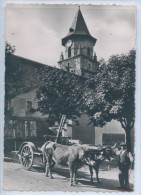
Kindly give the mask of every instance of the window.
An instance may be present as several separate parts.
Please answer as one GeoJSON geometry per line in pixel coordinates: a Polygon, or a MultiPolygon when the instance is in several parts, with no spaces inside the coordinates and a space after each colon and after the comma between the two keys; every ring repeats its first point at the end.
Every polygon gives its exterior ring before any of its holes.
{"type": "Polygon", "coordinates": [[[87,56],[90,56],[90,48],[88,46],[87,51],[87,56]]]}
{"type": "Polygon", "coordinates": [[[68,58],[71,57],[71,47],[69,47],[68,50],[68,58]]]}
{"type": "Polygon", "coordinates": [[[32,101],[27,101],[27,112],[31,111],[32,107],[32,101]]]}
{"type": "Polygon", "coordinates": [[[70,70],[70,64],[69,62],[66,68],[69,73],[70,70]]]}
{"type": "Polygon", "coordinates": [[[88,67],[89,71],[91,68],[91,64],[89,64],[88,67]]]}

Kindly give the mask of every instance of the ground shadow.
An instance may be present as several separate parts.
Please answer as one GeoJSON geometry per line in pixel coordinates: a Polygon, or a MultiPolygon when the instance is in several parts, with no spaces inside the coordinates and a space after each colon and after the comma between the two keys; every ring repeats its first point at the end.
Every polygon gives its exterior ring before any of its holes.
{"type": "MultiPolygon", "coordinates": [[[[82,179],[77,181],[83,185],[92,186],[95,188],[97,188],[107,190],[113,190],[120,191],[124,191],[124,190],[119,188],[119,182],[118,180],[108,179],[102,178],[100,183],[94,182],[92,182],[88,180],[84,180],[82,179]]],[[[133,189],[133,184],[130,184],[130,188],[129,192],[130,190],[132,193],[133,189]]]]}
{"type": "MultiPolygon", "coordinates": [[[[90,180],[90,174],[86,173],[87,172],[78,171],[79,178],[77,179],[80,184],[82,184],[81,187],[86,186],[84,187],[88,186],[94,188],[98,188],[108,190],[124,191],[121,189],[119,189],[119,181],[115,179],[111,179],[103,178],[100,179],[101,182],[99,183],[98,184],[96,180],[95,179],[92,183],[90,180]]],[[[53,170],[53,172],[64,177],[68,178],[70,177],[69,174],[69,170],[67,169],[55,167],[53,170]]],[[[130,184],[130,191],[133,191],[133,184],[130,184]]]]}
{"type": "MultiPolygon", "coordinates": [[[[87,186],[91,188],[97,188],[105,190],[109,191],[107,190],[123,191],[123,190],[118,188],[119,186],[119,181],[115,179],[101,178],[100,179],[101,182],[99,183],[95,180],[95,178],[93,182],[90,181],[90,174],[89,174],[86,172],[79,170],[81,171],[78,171],[79,178],[77,178],[78,182],[78,184],[76,184],[76,188],[78,185],[81,189],[82,186],[82,188],[87,186]]],[[[62,168],[58,167],[55,166],[52,170],[52,172],[54,179],[58,179],[63,181],[61,182],[68,182],[70,177],[69,170],[68,168],[60,167],[62,168]]],[[[43,168],[39,167],[35,168],[37,169],[31,170],[33,171],[40,172],[38,173],[44,172],[43,168]]],[[[133,184],[130,184],[130,191],[133,191],[133,184]]]]}

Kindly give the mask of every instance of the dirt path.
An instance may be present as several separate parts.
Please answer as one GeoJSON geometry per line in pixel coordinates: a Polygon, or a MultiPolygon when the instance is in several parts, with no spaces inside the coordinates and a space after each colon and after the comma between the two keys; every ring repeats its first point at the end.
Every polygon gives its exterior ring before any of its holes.
{"type": "MultiPolygon", "coordinates": [[[[37,170],[27,171],[22,168],[20,164],[9,162],[4,162],[4,189],[7,190],[30,191],[28,190],[37,191],[89,191],[118,191],[119,182],[118,181],[118,170],[103,171],[101,170],[99,174],[101,180],[101,184],[97,184],[95,180],[93,184],[89,181],[90,176],[87,167],[84,167],[78,171],[80,177],[79,182],[76,186],[70,187],[69,184],[69,173],[68,169],[64,169],[57,168],[57,167],[53,169],[54,173],[53,174],[54,179],[50,179],[46,177],[42,170],[37,170]]],[[[132,170],[130,177],[130,186],[133,190],[133,172],[132,170]]]]}

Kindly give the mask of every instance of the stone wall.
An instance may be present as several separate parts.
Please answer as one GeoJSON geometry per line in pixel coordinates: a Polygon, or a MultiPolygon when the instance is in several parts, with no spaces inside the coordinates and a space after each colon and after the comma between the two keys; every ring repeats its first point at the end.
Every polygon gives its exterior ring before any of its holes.
{"type": "Polygon", "coordinates": [[[77,57],[71,58],[70,58],[66,60],[59,62],[60,66],[60,68],[66,71],[67,71],[67,68],[69,68],[69,72],[74,73],[78,75],[81,75],[81,67],[80,69],[81,64],[80,59],[81,61],[80,56],[77,57]]]}
{"type": "Polygon", "coordinates": [[[74,73],[78,75],[82,75],[82,70],[83,72],[85,71],[89,72],[89,73],[98,71],[98,67],[97,62],[80,54],[81,55],[74,56],[76,57],[69,58],[65,60],[58,62],[60,66],[60,68],[66,71],[69,70],[69,72],[74,73]]]}
{"type": "Polygon", "coordinates": [[[91,60],[85,57],[86,56],[81,56],[81,69],[91,72],[95,72],[98,71],[98,67],[97,62],[96,62],[93,60],[91,60]]]}

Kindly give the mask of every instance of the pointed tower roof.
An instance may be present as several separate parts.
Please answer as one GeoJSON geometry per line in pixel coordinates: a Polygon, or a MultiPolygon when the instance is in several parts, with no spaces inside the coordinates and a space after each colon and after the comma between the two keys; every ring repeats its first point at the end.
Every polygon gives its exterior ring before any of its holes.
{"type": "Polygon", "coordinates": [[[82,14],[80,9],[80,5],[79,8],[74,19],[72,24],[67,35],[67,36],[62,39],[62,45],[65,45],[65,42],[70,38],[73,36],[86,36],[90,38],[93,42],[95,45],[96,40],[95,38],[91,36],[88,29],[82,14]]]}

